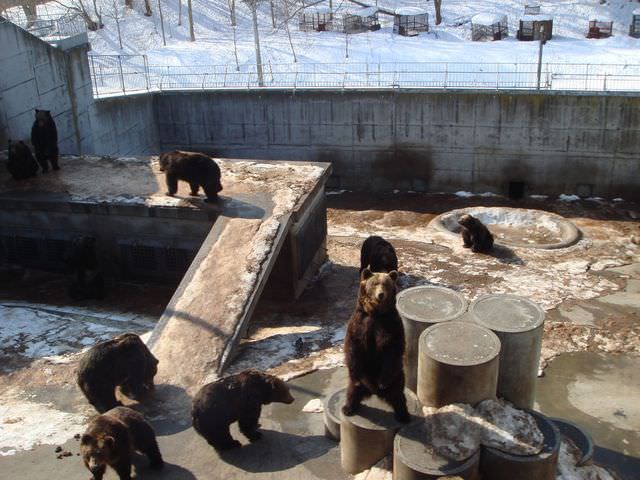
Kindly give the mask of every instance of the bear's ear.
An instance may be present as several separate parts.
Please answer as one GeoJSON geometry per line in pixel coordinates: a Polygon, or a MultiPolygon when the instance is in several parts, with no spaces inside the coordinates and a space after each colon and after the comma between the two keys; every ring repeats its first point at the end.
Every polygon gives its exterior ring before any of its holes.
{"type": "Polygon", "coordinates": [[[80,443],[85,445],[93,443],[93,438],[92,436],[87,434],[83,434],[81,438],[80,443]]]}
{"type": "Polygon", "coordinates": [[[393,270],[388,273],[388,274],[394,282],[395,281],[396,281],[398,277],[398,272],[395,270],[393,270]]]}
{"type": "Polygon", "coordinates": [[[372,271],[370,270],[369,266],[363,270],[361,276],[361,280],[366,280],[372,277],[373,275],[372,271]]]}

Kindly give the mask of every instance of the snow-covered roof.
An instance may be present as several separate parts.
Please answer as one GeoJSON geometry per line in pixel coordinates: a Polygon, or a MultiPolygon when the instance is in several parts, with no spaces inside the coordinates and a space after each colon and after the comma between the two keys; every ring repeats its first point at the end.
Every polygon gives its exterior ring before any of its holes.
{"type": "Polygon", "coordinates": [[[632,15],[640,15],[640,8],[636,8],[638,9],[633,10],[632,15]]]}
{"type": "Polygon", "coordinates": [[[350,11],[349,14],[355,16],[363,17],[367,17],[375,15],[378,10],[379,9],[373,6],[369,6],[371,7],[364,8],[354,11],[350,11]]]}
{"type": "Polygon", "coordinates": [[[541,14],[537,14],[535,15],[523,15],[520,19],[521,21],[536,22],[549,21],[553,20],[551,15],[541,14]]]}
{"type": "Polygon", "coordinates": [[[314,13],[323,14],[327,14],[332,12],[331,8],[329,6],[325,5],[314,5],[316,6],[312,6],[304,8],[304,13],[312,14],[314,13]]]}
{"type": "Polygon", "coordinates": [[[588,20],[591,22],[593,22],[606,23],[613,22],[613,20],[609,17],[605,15],[599,15],[596,17],[592,17],[588,20]]]}
{"type": "Polygon", "coordinates": [[[472,17],[471,21],[473,24],[489,26],[503,22],[506,22],[506,15],[502,14],[481,13],[476,15],[472,17]]]}
{"type": "Polygon", "coordinates": [[[427,11],[421,8],[417,7],[402,7],[396,9],[395,12],[396,15],[420,15],[425,14],[428,12],[427,11]]]}

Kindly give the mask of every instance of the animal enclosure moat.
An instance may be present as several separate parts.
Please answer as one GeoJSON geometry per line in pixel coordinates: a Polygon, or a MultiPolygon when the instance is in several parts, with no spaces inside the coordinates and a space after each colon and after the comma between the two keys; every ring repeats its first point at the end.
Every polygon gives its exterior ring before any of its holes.
{"type": "MultiPolygon", "coordinates": [[[[39,176],[19,187],[0,175],[1,234],[33,238],[33,227],[54,229],[63,216],[46,202],[70,196],[86,206],[74,207],[87,223],[74,223],[73,232],[100,231],[96,216],[99,211],[139,219],[127,245],[183,248],[198,265],[179,269],[172,275],[147,275],[122,253],[122,239],[113,234],[100,236],[117,258],[118,270],[103,300],[71,301],[66,296],[66,276],[56,265],[3,264],[0,309],[0,404],[0,469],[13,479],[48,478],[55,468],[56,477],[87,478],[74,435],[82,433],[92,411],[75,384],[75,371],[82,351],[94,343],[131,330],[157,346],[164,342],[179,346],[192,358],[180,359],[177,348],[163,353],[152,401],[141,405],[123,397],[124,401],[143,412],[156,430],[167,465],[162,472],[149,471],[145,459],[134,460],[139,478],[179,479],[214,478],[352,478],[340,469],[340,445],[324,437],[323,414],[307,410],[306,403],[347,385],[342,349],[346,325],[357,297],[360,245],[368,235],[381,235],[393,244],[398,254],[400,290],[422,285],[451,288],[470,302],[485,294],[516,294],[534,301],[546,312],[535,409],[576,422],[594,436],[595,460],[623,480],[633,480],[640,468],[640,413],[637,402],[640,365],[640,207],[634,203],[596,199],[570,201],[536,198],[513,201],[497,196],[465,196],[409,193],[381,194],[321,191],[321,165],[223,162],[223,204],[213,208],[190,196],[182,184],[176,197],[166,197],[152,159],[61,159],[62,171],[39,176]],[[204,342],[191,335],[179,337],[184,323],[169,327],[175,315],[165,310],[184,311],[186,285],[179,286],[181,276],[202,277],[197,289],[226,304],[232,317],[233,292],[220,293],[226,286],[211,279],[214,272],[224,271],[226,280],[253,272],[244,269],[243,260],[259,255],[236,237],[232,251],[218,250],[225,262],[209,263],[197,254],[219,216],[256,222],[250,229],[238,228],[245,238],[277,237],[277,231],[259,226],[272,216],[295,212],[288,224],[291,232],[325,238],[323,228],[306,226],[316,207],[326,213],[326,242],[312,243],[303,257],[309,268],[294,274],[274,260],[272,270],[262,282],[262,292],[227,361],[220,367],[224,375],[255,367],[288,380],[295,401],[292,405],[274,404],[262,409],[263,440],[248,445],[233,426],[231,435],[242,440],[244,448],[219,456],[191,428],[188,413],[192,390],[180,364],[203,362],[212,375],[219,364],[201,356],[204,342]],[[559,230],[489,225],[498,243],[491,254],[475,254],[463,248],[461,238],[435,231],[428,224],[442,213],[482,207],[544,212],[564,218],[581,231],[580,238],[562,248],[544,249],[515,245],[533,240],[544,245],[562,240],[559,230]],[[599,386],[616,392],[591,401],[599,386]],[[25,212],[20,202],[29,202],[30,213],[11,217],[11,210],[25,212]],[[57,446],[73,455],[58,458],[57,446]],[[515,241],[501,243],[501,234],[515,241]],[[102,180],[105,167],[110,176],[102,180]]],[[[557,477],[564,480],[606,478],[564,465],[557,477]]],[[[391,478],[389,459],[356,478],[391,478]]],[[[288,256],[311,241],[291,238],[280,245],[280,255],[288,256]]],[[[190,373],[201,384],[206,369],[196,364],[190,373]]],[[[120,220],[121,236],[131,228],[120,220]]]]}

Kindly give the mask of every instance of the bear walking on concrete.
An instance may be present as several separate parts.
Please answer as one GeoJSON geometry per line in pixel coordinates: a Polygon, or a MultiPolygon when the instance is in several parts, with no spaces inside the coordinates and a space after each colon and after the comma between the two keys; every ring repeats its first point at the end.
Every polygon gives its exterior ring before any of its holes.
{"type": "Polygon", "coordinates": [[[44,173],[48,172],[49,168],[49,162],[54,170],[59,170],[58,159],[58,144],[57,129],[54,121],[51,115],[50,111],[35,109],[35,120],[31,132],[31,141],[35,150],[36,158],[44,173]]]}
{"type": "Polygon", "coordinates": [[[21,141],[17,143],[13,143],[9,139],[8,146],[8,159],[7,168],[14,179],[19,180],[27,179],[36,176],[38,169],[38,165],[33,156],[29,147],[21,141]]]}
{"type": "Polygon", "coordinates": [[[366,267],[361,274],[360,285],[356,307],[348,323],[344,347],[346,364],[349,372],[349,382],[346,402],[342,410],[344,415],[350,416],[354,414],[364,399],[374,394],[387,402],[393,407],[396,419],[404,424],[410,420],[404,393],[405,382],[403,368],[403,358],[405,345],[403,324],[396,308],[396,286],[397,272],[381,273],[374,273],[366,267]]]}
{"type": "Polygon", "coordinates": [[[466,214],[461,216],[458,222],[462,228],[461,232],[464,248],[471,248],[472,252],[477,253],[489,253],[493,247],[494,239],[492,234],[482,222],[471,215],[466,214]]]}
{"type": "Polygon", "coordinates": [[[165,172],[168,191],[166,195],[173,196],[177,192],[179,179],[189,183],[191,190],[190,195],[194,196],[198,196],[199,187],[202,187],[207,197],[204,202],[217,202],[218,194],[222,189],[221,180],[221,172],[219,167],[213,159],[206,155],[201,153],[181,151],[173,151],[162,154],[159,158],[160,171],[165,172]]]}
{"type": "Polygon", "coordinates": [[[285,382],[276,377],[257,370],[250,369],[203,386],[193,399],[192,415],[193,425],[196,431],[207,440],[209,444],[219,451],[240,447],[242,445],[230,435],[229,425],[238,420],[240,431],[252,442],[258,440],[263,436],[258,430],[261,407],[272,402],[291,404],[294,400],[285,382]]]}
{"type": "Polygon", "coordinates": [[[86,352],[80,361],[77,372],[77,383],[89,402],[101,413],[120,405],[115,396],[115,389],[118,385],[122,393],[128,397],[137,400],[154,388],[154,377],[157,372],[158,361],[137,334],[126,333],[96,345],[86,352]]]}
{"type": "Polygon", "coordinates": [[[80,452],[85,465],[91,472],[94,480],[101,480],[108,466],[114,469],[118,475],[120,480],[131,480],[131,456],[133,452],[138,451],[146,455],[150,462],[150,467],[154,469],[162,468],[164,464],[157,442],[155,432],[151,426],[140,413],[126,407],[116,407],[93,419],[80,439],[80,452]]]}
{"type": "Polygon", "coordinates": [[[373,272],[383,272],[387,273],[391,271],[398,271],[398,261],[395,249],[391,243],[379,236],[369,236],[363,243],[361,248],[360,265],[360,275],[367,266],[373,272]]]}
{"type": "Polygon", "coordinates": [[[105,283],[104,276],[99,267],[96,251],[96,240],[94,236],[87,235],[76,238],[73,242],[71,248],[65,253],[65,261],[73,274],[73,278],[69,284],[68,291],[70,297],[76,300],[81,299],[100,299],[104,297],[105,283]]]}

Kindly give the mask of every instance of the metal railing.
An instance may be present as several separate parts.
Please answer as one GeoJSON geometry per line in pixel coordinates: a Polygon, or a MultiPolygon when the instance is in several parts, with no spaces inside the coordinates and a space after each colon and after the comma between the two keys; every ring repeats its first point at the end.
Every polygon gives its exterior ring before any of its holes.
{"type": "Polygon", "coordinates": [[[45,41],[54,42],[86,32],[86,24],[79,13],[70,12],[64,15],[57,14],[39,14],[31,18],[27,18],[24,14],[12,12],[6,12],[4,15],[6,19],[35,36],[45,41]]]}
{"type": "Polygon", "coordinates": [[[600,92],[609,91],[640,92],[640,65],[608,64],[604,65],[543,63],[539,81],[537,74],[537,64],[493,63],[385,63],[263,64],[264,75],[261,82],[255,65],[241,65],[239,70],[233,65],[164,66],[150,65],[145,55],[115,56],[91,55],[90,63],[94,93],[97,97],[154,91],[241,89],[310,89],[314,88],[345,89],[362,89],[375,88],[408,89],[420,88],[445,89],[536,90],[582,91],[600,92]]]}

